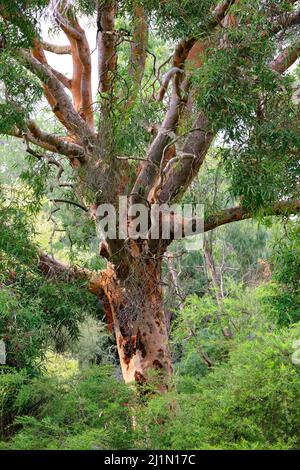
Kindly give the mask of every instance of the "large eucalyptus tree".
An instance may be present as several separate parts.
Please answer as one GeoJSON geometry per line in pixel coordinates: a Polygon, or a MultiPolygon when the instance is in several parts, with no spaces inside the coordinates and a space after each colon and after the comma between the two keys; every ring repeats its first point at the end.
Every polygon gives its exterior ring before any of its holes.
{"type": "MultiPolygon", "coordinates": [[[[204,231],[209,231],[219,226],[256,215],[296,214],[300,209],[299,188],[299,158],[300,126],[297,93],[297,60],[300,54],[299,22],[300,18],[299,2],[294,0],[205,0],[201,1],[113,0],[0,0],[0,44],[1,114],[0,133],[23,139],[29,152],[60,168],[67,162],[72,168],[76,201],[92,219],[96,219],[97,207],[107,202],[118,208],[118,196],[128,196],[129,214],[132,204],[144,204],[150,212],[152,205],[180,202],[202,166],[206,156],[216,141],[221,145],[222,161],[232,181],[231,197],[236,198],[236,206],[220,208],[214,213],[205,213],[204,231]],[[36,104],[43,96],[57,121],[57,135],[36,123],[36,104]],[[50,65],[49,53],[71,55],[73,71],[71,79],[50,65]],[[45,40],[45,25],[49,23],[65,35],[65,44],[52,44],[45,40]],[[87,16],[95,31],[93,44],[89,44],[87,30],[80,25],[87,16]],[[97,74],[92,69],[92,53],[98,53],[97,74]],[[97,94],[93,93],[92,80],[96,78],[97,94]],[[167,49],[173,49],[170,57],[166,56],[167,49]]],[[[162,258],[175,235],[171,233],[169,239],[107,238],[101,242],[99,252],[109,263],[90,287],[102,300],[108,323],[114,329],[124,380],[145,382],[149,368],[154,368],[169,376],[172,370],[166,321],[164,313],[161,279],[162,258]]]]}

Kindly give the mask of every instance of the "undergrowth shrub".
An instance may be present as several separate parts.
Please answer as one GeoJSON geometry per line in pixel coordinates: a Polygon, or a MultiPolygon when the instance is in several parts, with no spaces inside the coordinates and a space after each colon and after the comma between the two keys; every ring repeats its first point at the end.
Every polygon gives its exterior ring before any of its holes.
{"type": "Polygon", "coordinates": [[[229,353],[227,361],[214,367],[204,376],[176,374],[172,388],[164,395],[149,393],[135,393],[133,388],[117,380],[115,370],[108,366],[94,366],[60,380],[56,377],[42,377],[28,380],[20,373],[8,373],[3,375],[0,394],[3,408],[12,410],[14,417],[12,428],[15,434],[3,439],[0,448],[5,449],[185,449],[298,449],[300,444],[300,366],[293,362],[294,343],[300,336],[299,325],[286,329],[268,332],[237,344],[229,353]]]}
{"type": "Polygon", "coordinates": [[[289,330],[284,330],[278,333],[267,333],[252,340],[241,343],[230,354],[228,362],[214,368],[212,372],[201,378],[190,376],[180,376],[174,391],[163,396],[157,396],[149,400],[137,419],[139,426],[138,446],[142,448],[157,449],[296,449],[300,446],[300,366],[292,363],[293,343],[300,335],[299,327],[289,330]]]}
{"type": "Polygon", "coordinates": [[[9,442],[2,442],[0,448],[9,449],[127,449],[132,447],[132,433],[131,408],[134,403],[134,399],[131,388],[116,380],[115,373],[111,367],[93,367],[73,376],[67,381],[57,382],[57,379],[49,378],[35,379],[23,387],[16,396],[12,408],[19,411],[15,423],[20,429],[9,442]]]}

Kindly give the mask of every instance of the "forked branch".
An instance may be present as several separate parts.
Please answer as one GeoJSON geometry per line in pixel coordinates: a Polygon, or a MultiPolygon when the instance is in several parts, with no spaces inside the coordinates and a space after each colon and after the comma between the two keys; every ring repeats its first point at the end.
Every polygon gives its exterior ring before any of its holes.
{"type": "Polygon", "coordinates": [[[74,108],[70,99],[65,91],[63,86],[48,67],[40,62],[26,51],[20,51],[19,55],[24,61],[28,69],[37,76],[48,89],[51,95],[56,101],[56,103],[53,109],[61,114],[65,125],[67,129],[72,131],[75,135],[79,137],[82,143],[86,144],[89,138],[95,137],[88,125],[74,108]]]}

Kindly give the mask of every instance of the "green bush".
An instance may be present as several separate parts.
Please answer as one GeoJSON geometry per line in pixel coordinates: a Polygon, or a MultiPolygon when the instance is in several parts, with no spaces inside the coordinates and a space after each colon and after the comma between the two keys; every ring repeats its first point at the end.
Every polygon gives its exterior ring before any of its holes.
{"type": "Polygon", "coordinates": [[[207,359],[215,366],[227,360],[229,352],[237,347],[237,345],[246,340],[252,339],[264,333],[274,329],[274,318],[278,313],[275,307],[271,302],[269,298],[275,295],[273,284],[264,284],[256,288],[250,288],[241,284],[237,285],[230,281],[227,286],[228,295],[219,303],[214,295],[207,294],[201,298],[196,295],[190,296],[186,299],[184,309],[179,312],[173,325],[172,336],[172,341],[175,363],[175,368],[179,374],[195,376],[195,375],[204,376],[208,371],[207,359]]]}
{"type": "Polygon", "coordinates": [[[143,448],[168,449],[254,449],[300,448],[300,366],[294,365],[291,358],[293,351],[292,345],[294,340],[299,338],[300,332],[299,327],[277,333],[269,333],[250,341],[245,341],[230,353],[228,362],[216,367],[213,372],[200,379],[189,376],[179,378],[176,391],[165,395],[152,398],[142,411],[137,421],[139,425],[139,446],[143,448]]]}
{"type": "Polygon", "coordinates": [[[137,395],[132,388],[117,380],[115,371],[109,366],[96,366],[61,380],[56,377],[39,377],[30,380],[20,373],[9,372],[1,377],[0,385],[2,406],[13,415],[11,430],[16,433],[0,443],[2,449],[210,449],[298,449],[300,444],[300,366],[293,363],[294,341],[300,338],[299,326],[275,332],[269,332],[241,342],[229,352],[227,361],[214,367],[204,376],[176,375],[169,392],[163,395],[156,394],[137,395]]]}
{"type": "Polygon", "coordinates": [[[285,231],[280,233],[274,241],[271,259],[273,266],[273,278],[278,285],[277,292],[273,295],[271,300],[277,312],[277,321],[279,325],[286,325],[300,321],[300,233],[300,228],[299,219],[288,224],[285,231]]]}
{"type": "Polygon", "coordinates": [[[15,425],[21,428],[9,442],[2,443],[2,448],[7,449],[125,449],[133,447],[132,435],[131,408],[134,404],[133,395],[131,389],[116,380],[114,371],[111,367],[97,366],[72,377],[67,381],[58,383],[56,379],[35,379],[19,390],[12,407],[18,411],[19,417],[15,419],[15,425]]]}

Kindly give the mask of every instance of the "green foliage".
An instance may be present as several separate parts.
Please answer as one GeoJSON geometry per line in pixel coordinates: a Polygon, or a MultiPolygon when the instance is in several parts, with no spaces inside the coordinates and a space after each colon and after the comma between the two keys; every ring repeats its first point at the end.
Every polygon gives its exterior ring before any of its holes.
{"type": "Polygon", "coordinates": [[[162,115],[162,103],[142,101],[135,104],[134,107],[130,107],[126,113],[121,105],[120,108],[120,114],[115,116],[115,130],[117,150],[118,154],[123,155],[143,156],[145,152],[150,140],[152,136],[149,133],[149,129],[152,123],[157,121],[162,115]]]}
{"type": "Polygon", "coordinates": [[[144,7],[148,14],[155,22],[155,26],[160,35],[167,39],[176,39],[193,35],[199,36],[199,31],[203,34],[206,30],[210,20],[213,7],[218,3],[213,0],[204,0],[200,3],[196,0],[192,0],[184,1],[184,3],[173,0],[164,1],[154,0],[148,0],[139,2],[128,0],[121,3],[119,13],[122,15],[128,11],[131,15],[133,11],[133,5],[140,3],[144,7]]]}
{"type": "Polygon", "coordinates": [[[20,391],[22,387],[26,382],[26,372],[22,371],[16,372],[16,370],[12,368],[2,366],[0,369],[0,436],[2,440],[6,436],[11,432],[12,432],[11,425],[16,416],[15,404],[17,396],[20,391]]]}
{"type": "Polygon", "coordinates": [[[0,337],[5,341],[7,352],[7,363],[22,368],[34,369],[42,364],[38,360],[42,359],[46,348],[52,346],[58,351],[64,351],[68,345],[77,340],[80,334],[79,325],[87,315],[96,316],[96,303],[94,298],[86,289],[75,283],[71,284],[62,278],[55,281],[45,279],[37,270],[30,268],[26,265],[21,266],[17,263],[11,264],[9,259],[5,258],[0,251],[0,266],[3,260],[8,273],[4,284],[0,285],[0,337]]]}
{"type": "MultiPolygon", "coordinates": [[[[271,2],[266,2],[266,11],[261,11],[261,1],[247,2],[242,1],[231,8],[238,18],[238,25],[219,30],[210,40],[210,46],[202,57],[203,64],[193,75],[197,106],[204,111],[213,132],[221,132],[224,137],[224,147],[221,153],[225,164],[225,169],[231,181],[231,194],[234,199],[242,198],[243,205],[254,211],[267,207],[279,198],[297,196],[298,192],[299,163],[298,159],[299,141],[299,110],[293,98],[293,87],[296,77],[291,74],[284,76],[275,72],[268,65],[276,50],[276,42],[268,30],[269,26],[266,16],[272,7],[271,2]]],[[[284,2],[279,2],[278,13],[285,10],[284,2]]]]}
{"type": "Polygon", "coordinates": [[[230,139],[239,139],[253,120],[254,114],[260,104],[262,94],[273,94],[280,84],[282,79],[271,71],[266,62],[273,51],[272,41],[262,33],[266,26],[266,20],[262,12],[257,13],[258,1],[241,3],[232,9],[237,11],[239,21],[237,26],[218,31],[212,40],[210,48],[206,51],[203,65],[194,73],[194,81],[197,88],[197,102],[199,107],[205,110],[207,116],[212,117],[211,122],[215,131],[221,129],[226,131],[230,139]],[[223,47],[216,48],[220,41],[223,47]],[[251,15],[251,22],[247,21],[251,15]]]}
{"type": "Polygon", "coordinates": [[[41,99],[42,93],[42,89],[40,84],[36,78],[31,75],[21,63],[13,58],[13,54],[17,48],[28,48],[32,46],[33,40],[38,31],[38,21],[43,10],[48,1],[44,0],[33,0],[29,1],[19,0],[3,0],[1,3],[1,11],[3,14],[0,19],[0,40],[1,44],[0,63],[0,80],[1,84],[0,95],[0,111],[1,117],[0,132],[10,134],[14,129],[15,124],[21,131],[33,110],[36,103],[41,99]]]}
{"type": "Polygon", "coordinates": [[[7,364],[23,368],[31,368],[38,354],[44,354],[41,349],[46,338],[46,326],[40,311],[39,299],[31,299],[24,296],[20,302],[20,294],[11,288],[1,288],[0,295],[0,308],[1,312],[0,325],[1,339],[5,342],[7,353],[7,364]]]}
{"type": "MultiPolygon", "coordinates": [[[[226,276],[231,277],[236,280],[244,282],[248,280],[257,273],[259,259],[268,257],[268,249],[266,245],[268,240],[269,234],[266,228],[252,221],[246,221],[241,224],[229,225],[220,229],[219,236],[227,246],[226,261],[230,265],[231,271],[226,273],[226,276]]],[[[221,249],[217,247],[215,242],[217,260],[220,260],[222,254],[221,249]]]]}
{"type": "Polygon", "coordinates": [[[269,283],[267,290],[263,285],[259,289],[261,296],[261,300],[265,306],[266,309],[268,309],[273,320],[277,325],[282,326],[292,324],[298,322],[300,317],[300,303],[299,290],[294,290],[289,286],[272,281],[274,282],[269,283]]]}
{"type": "Polygon", "coordinates": [[[0,22],[0,34],[5,42],[5,47],[12,48],[28,47],[32,45],[32,42],[37,32],[39,23],[38,22],[45,7],[49,2],[46,0],[1,0],[1,10],[4,14],[3,15],[6,20],[1,17],[0,22]],[[6,21],[8,17],[10,21],[6,21]]]}
{"type": "Polygon", "coordinates": [[[275,281],[273,291],[273,295],[266,296],[265,302],[272,306],[276,313],[275,318],[279,325],[286,325],[300,321],[300,286],[299,282],[300,262],[300,229],[299,220],[297,219],[294,221],[289,221],[284,228],[278,232],[272,242],[271,260],[273,267],[273,271],[272,276],[275,281]]]}
{"type": "MultiPolygon", "coordinates": [[[[117,352],[113,337],[107,328],[107,324],[95,318],[89,317],[79,325],[79,336],[78,340],[72,343],[71,348],[72,354],[78,361],[81,368],[87,367],[91,364],[116,364],[117,360],[117,352]]],[[[101,313],[105,313],[99,308],[99,318],[101,313]]]]}
{"type": "Polygon", "coordinates": [[[231,352],[228,362],[214,369],[212,373],[201,379],[193,378],[192,374],[179,380],[176,392],[151,399],[138,422],[140,426],[139,447],[153,449],[284,449],[299,447],[299,438],[300,368],[292,363],[291,356],[293,352],[292,343],[299,335],[299,328],[294,330],[283,330],[279,333],[267,333],[253,340],[244,342],[231,352]]]}
{"type": "Polygon", "coordinates": [[[43,195],[43,184],[41,189],[38,175],[37,183],[33,177],[30,181],[32,188],[27,189],[23,187],[5,188],[0,194],[0,338],[6,343],[7,361],[9,365],[34,371],[38,367],[47,347],[52,346],[62,352],[67,344],[79,338],[79,324],[88,315],[96,316],[96,302],[93,296],[81,287],[80,283],[70,283],[67,278],[60,278],[53,280],[47,279],[39,272],[38,265],[39,256],[38,249],[34,241],[34,217],[40,206],[40,200],[43,195]]]}
{"type": "Polygon", "coordinates": [[[281,283],[291,287],[294,291],[298,291],[300,287],[300,280],[299,276],[300,268],[300,224],[298,219],[294,222],[289,224],[286,231],[275,240],[274,245],[272,259],[275,268],[273,274],[276,279],[281,283]]]}
{"type": "Polygon", "coordinates": [[[235,347],[231,347],[226,358],[204,375],[198,375],[192,367],[184,374],[177,373],[169,391],[162,395],[152,394],[144,395],[142,400],[138,399],[131,388],[118,381],[112,368],[94,367],[77,374],[60,378],[55,376],[30,379],[22,372],[7,371],[0,375],[0,397],[2,404],[2,423],[12,422],[10,428],[11,437],[6,433],[0,445],[2,449],[169,449],[295,449],[299,448],[300,372],[299,365],[293,363],[294,341],[299,338],[300,331],[298,327],[270,332],[261,330],[254,336],[235,341],[235,347]],[[132,427],[133,417],[136,424],[132,427]]]}
{"type": "Polygon", "coordinates": [[[265,287],[264,295],[260,289],[247,288],[242,285],[236,285],[230,281],[227,287],[227,295],[224,299],[217,301],[215,293],[207,294],[200,298],[196,295],[189,296],[185,302],[185,307],[177,316],[173,326],[172,341],[176,362],[175,367],[179,374],[183,375],[202,376],[208,373],[206,358],[214,365],[219,364],[227,360],[229,352],[242,342],[250,338],[252,339],[272,329],[272,320],[276,315],[276,310],[270,308],[270,303],[264,303],[261,298],[272,294],[271,288],[265,287]]]}
{"type": "Polygon", "coordinates": [[[299,138],[299,119],[298,112],[284,97],[270,98],[264,109],[264,116],[261,120],[257,119],[253,127],[249,138],[245,139],[243,151],[238,145],[223,150],[226,169],[231,178],[232,184],[232,193],[235,198],[243,194],[243,205],[249,209],[257,211],[262,207],[266,209],[274,202],[283,197],[290,198],[297,197],[298,193],[297,181],[299,174],[299,163],[297,155],[300,143],[299,138]]]}
{"type": "Polygon", "coordinates": [[[15,423],[22,428],[8,444],[2,444],[2,448],[20,449],[126,449],[132,446],[130,409],[134,403],[132,391],[122,383],[116,381],[113,370],[107,367],[96,367],[88,370],[60,385],[53,379],[37,379],[22,388],[19,392],[14,406],[18,409],[20,416],[15,423]],[[31,410],[35,410],[33,416],[31,410]]]}
{"type": "Polygon", "coordinates": [[[6,51],[2,51],[0,55],[0,80],[3,84],[5,88],[5,99],[2,103],[2,96],[0,100],[1,126],[0,129],[1,133],[10,133],[16,124],[19,129],[23,129],[25,123],[34,109],[34,105],[41,99],[42,93],[42,89],[37,79],[30,75],[26,69],[11,57],[10,53],[6,51]]]}

